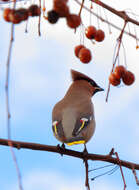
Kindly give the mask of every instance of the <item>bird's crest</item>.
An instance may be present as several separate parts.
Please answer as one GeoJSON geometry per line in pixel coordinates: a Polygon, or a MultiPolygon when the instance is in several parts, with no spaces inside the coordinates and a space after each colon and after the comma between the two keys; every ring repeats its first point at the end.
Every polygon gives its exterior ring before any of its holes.
{"type": "Polygon", "coordinates": [[[92,86],[97,87],[98,86],[96,82],[92,79],[86,75],[77,71],[73,70],[71,70],[71,74],[72,78],[73,81],[80,80],[85,80],[89,82],[89,84],[90,82],[92,86]]]}

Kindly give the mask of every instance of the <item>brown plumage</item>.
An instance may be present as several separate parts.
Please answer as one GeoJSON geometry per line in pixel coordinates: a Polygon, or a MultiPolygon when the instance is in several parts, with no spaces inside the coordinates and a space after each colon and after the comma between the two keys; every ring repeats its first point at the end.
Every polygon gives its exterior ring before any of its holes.
{"type": "Polygon", "coordinates": [[[94,107],[91,98],[96,92],[104,90],[98,86],[92,79],[85,75],[79,72],[72,70],[71,69],[71,73],[73,82],[69,88],[63,99],[56,104],[53,109],[52,117],[53,125],[53,131],[56,138],[60,141],[64,143],[67,143],[68,145],[79,144],[83,143],[84,144],[88,142],[93,135],[95,130],[95,126],[94,107]]]}

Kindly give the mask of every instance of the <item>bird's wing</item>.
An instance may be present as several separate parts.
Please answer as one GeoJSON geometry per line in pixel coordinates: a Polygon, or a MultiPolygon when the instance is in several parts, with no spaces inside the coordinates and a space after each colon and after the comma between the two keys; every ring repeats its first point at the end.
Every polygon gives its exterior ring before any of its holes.
{"type": "Polygon", "coordinates": [[[52,128],[53,132],[55,136],[61,139],[64,139],[65,137],[62,125],[62,122],[60,121],[53,121],[52,128]]]}
{"type": "Polygon", "coordinates": [[[77,120],[73,131],[72,134],[74,136],[75,136],[79,135],[81,131],[85,129],[89,124],[90,122],[93,118],[92,114],[91,116],[86,116],[81,118],[77,120]]]}

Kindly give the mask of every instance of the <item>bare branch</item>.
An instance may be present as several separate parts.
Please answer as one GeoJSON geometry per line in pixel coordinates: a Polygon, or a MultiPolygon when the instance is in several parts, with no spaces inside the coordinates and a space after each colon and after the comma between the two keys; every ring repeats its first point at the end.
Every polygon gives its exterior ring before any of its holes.
{"type": "MultiPolygon", "coordinates": [[[[83,6],[83,8],[95,16],[103,22],[108,24],[114,28],[120,31],[123,30],[121,28],[110,22],[106,20],[100,16],[95,13],[91,10],[85,6],[83,6]]],[[[125,34],[128,35],[133,38],[139,41],[139,39],[135,36],[137,35],[135,35],[130,32],[124,31],[125,34]]],[[[81,4],[78,0],[74,0],[75,2],[81,6],[81,4]]]]}
{"type": "Polygon", "coordinates": [[[89,180],[89,176],[87,175],[89,175],[88,168],[88,161],[85,157],[84,161],[85,165],[86,176],[85,185],[87,188],[87,190],[90,190],[89,180]]]}
{"type": "MultiPolygon", "coordinates": [[[[111,163],[119,165],[119,162],[118,163],[117,158],[114,158],[108,154],[109,155],[103,155],[88,153],[85,156],[83,152],[80,152],[67,149],[59,148],[57,146],[53,146],[40,144],[35,143],[23,142],[18,141],[10,140],[12,142],[12,146],[18,149],[22,149],[20,148],[27,149],[43,151],[53,152],[74,157],[79,158],[83,160],[84,160],[85,157],[87,160],[98,161],[102,161],[111,163]]],[[[120,165],[129,169],[133,169],[139,170],[139,164],[134,163],[122,160],[119,160],[121,161],[120,165]]],[[[0,145],[9,146],[8,141],[7,139],[1,139],[0,137],[0,145]]]]}
{"type": "MultiPolygon", "coordinates": [[[[125,21],[123,28],[124,29],[122,29],[117,41],[118,41],[118,48],[115,59],[114,60],[112,67],[111,73],[112,73],[116,64],[117,58],[118,60],[121,45],[122,41],[122,39],[124,32],[127,22],[125,21]]],[[[108,98],[110,90],[110,82],[109,80],[108,87],[108,88],[106,96],[106,102],[108,102],[108,98]]]]}
{"type": "Polygon", "coordinates": [[[112,13],[120,17],[125,20],[125,21],[130,22],[134,24],[139,26],[139,22],[136,20],[131,18],[127,15],[125,11],[119,11],[115,9],[110,6],[109,6],[101,1],[99,0],[89,0],[91,1],[106,9],[112,13]]]}
{"type": "Polygon", "coordinates": [[[121,165],[121,160],[120,160],[117,152],[115,152],[116,157],[119,163],[121,173],[124,185],[124,190],[126,189],[126,184],[125,179],[121,165]]]}
{"type": "MultiPolygon", "coordinates": [[[[5,87],[6,103],[7,120],[7,131],[8,141],[8,145],[10,148],[11,154],[15,165],[18,178],[19,185],[19,189],[22,190],[23,190],[21,179],[21,176],[19,168],[17,161],[17,159],[13,149],[12,141],[10,141],[11,137],[11,130],[10,121],[11,115],[10,110],[9,93],[9,87],[10,71],[10,65],[12,49],[14,40],[14,25],[12,22],[11,27],[11,37],[9,47],[7,60],[6,67],[6,76],[5,87]]],[[[16,0],[14,0],[13,9],[14,10],[16,6],[16,0]]]]}
{"type": "Polygon", "coordinates": [[[136,182],[136,183],[139,187],[139,180],[137,176],[136,171],[133,167],[132,170],[132,171],[134,175],[136,182]]]}

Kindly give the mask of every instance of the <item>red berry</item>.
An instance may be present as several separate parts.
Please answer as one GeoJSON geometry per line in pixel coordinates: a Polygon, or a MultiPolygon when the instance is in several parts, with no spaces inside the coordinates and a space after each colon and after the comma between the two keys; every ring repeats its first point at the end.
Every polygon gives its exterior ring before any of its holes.
{"type": "Polygon", "coordinates": [[[120,65],[118,66],[116,66],[114,72],[114,73],[117,79],[118,77],[119,79],[123,77],[126,71],[126,68],[124,66],[120,65]]]}
{"type": "Polygon", "coordinates": [[[11,22],[15,24],[19,24],[22,20],[22,18],[19,12],[17,11],[19,10],[14,10],[9,13],[9,18],[11,22]]]}
{"type": "Polygon", "coordinates": [[[85,63],[89,63],[90,62],[92,58],[91,51],[89,49],[85,48],[81,48],[81,50],[79,52],[78,56],[81,62],[85,63]]]}
{"type": "Polygon", "coordinates": [[[80,58],[79,57],[79,53],[82,48],[85,48],[83,44],[82,46],[81,44],[77,46],[76,46],[74,50],[76,57],[80,58]]]}
{"type": "Polygon", "coordinates": [[[5,8],[3,12],[3,17],[5,21],[10,22],[11,22],[9,16],[10,12],[13,11],[13,10],[9,8],[5,8]]]}
{"type": "Polygon", "coordinates": [[[67,17],[67,24],[70,28],[74,28],[78,27],[81,23],[81,19],[79,15],[71,14],[67,17]]]}
{"type": "Polygon", "coordinates": [[[60,17],[67,17],[69,14],[69,8],[66,3],[67,3],[66,0],[54,0],[53,3],[53,10],[57,12],[58,13],[60,17]]]}
{"type": "Polygon", "coordinates": [[[114,86],[118,86],[120,83],[121,82],[120,79],[118,79],[115,75],[115,73],[111,73],[109,77],[109,81],[111,85],[112,84],[114,86]]]}
{"type": "Polygon", "coordinates": [[[50,11],[48,11],[47,15],[48,13],[48,20],[51,24],[55,24],[58,20],[59,19],[59,15],[56,11],[52,10],[50,11]]]}
{"type": "Polygon", "coordinates": [[[24,8],[21,8],[17,10],[17,11],[20,16],[22,21],[27,20],[29,15],[28,14],[28,10],[24,8]]]}
{"type": "Polygon", "coordinates": [[[103,41],[105,37],[105,33],[101,30],[97,30],[95,38],[95,40],[99,42],[103,41]]]}
{"type": "Polygon", "coordinates": [[[133,73],[129,71],[126,71],[123,77],[122,78],[123,81],[125,85],[132,85],[134,83],[135,79],[135,77],[133,73]]]}
{"type": "Polygon", "coordinates": [[[29,16],[33,16],[32,17],[36,16],[40,16],[41,12],[41,10],[39,6],[35,4],[31,5],[28,9],[28,12],[29,16]]]}
{"type": "Polygon", "coordinates": [[[88,39],[94,39],[96,35],[97,31],[95,27],[93,26],[88,26],[85,30],[85,34],[88,39]]]}

